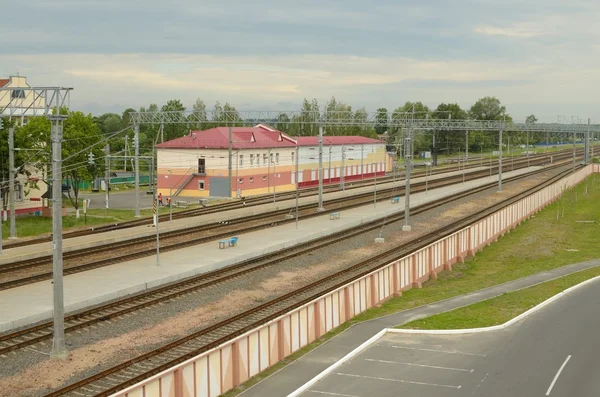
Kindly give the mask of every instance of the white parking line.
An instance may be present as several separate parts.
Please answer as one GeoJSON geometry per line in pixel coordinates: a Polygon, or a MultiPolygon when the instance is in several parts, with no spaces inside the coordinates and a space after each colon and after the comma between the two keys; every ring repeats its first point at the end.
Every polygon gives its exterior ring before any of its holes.
{"type": "Polygon", "coordinates": [[[337,393],[329,392],[314,390],[308,390],[308,392],[321,394],[337,396],[344,397],[357,397],[359,396],[343,394],[337,393]]]}
{"type": "Polygon", "coordinates": [[[461,385],[456,386],[452,385],[436,384],[432,383],[420,382],[404,380],[376,377],[366,376],[353,374],[341,373],[336,373],[336,375],[352,377],[368,379],[387,381],[394,382],[410,384],[430,386],[446,388],[460,389],[463,386],[461,385]]]}
{"type": "Polygon", "coordinates": [[[455,371],[468,372],[473,373],[475,369],[467,369],[447,367],[439,366],[435,366],[419,364],[410,363],[393,361],[384,360],[370,359],[364,359],[367,361],[394,364],[399,364],[403,365],[419,367],[437,369],[450,370],[455,371]]]}
{"type": "Polygon", "coordinates": [[[456,351],[448,351],[432,349],[415,348],[411,347],[401,346],[396,345],[392,345],[389,347],[400,349],[404,349],[422,351],[435,352],[439,353],[452,354],[464,355],[471,356],[486,357],[486,354],[468,353],[456,351]]]}
{"type": "Polygon", "coordinates": [[[551,392],[556,382],[562,371],[570,359],[571,357],[571,355],[569,355],[563,363],[556,374],[546,393],[546,396],[550,395],[551,392]]]}

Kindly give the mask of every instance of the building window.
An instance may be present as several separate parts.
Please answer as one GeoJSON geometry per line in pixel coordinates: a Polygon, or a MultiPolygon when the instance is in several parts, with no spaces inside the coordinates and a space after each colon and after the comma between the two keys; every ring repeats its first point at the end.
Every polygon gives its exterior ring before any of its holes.
{"type": "Polygon", "coordinates": [[[19,182],[16,181],[15,184],[15,201],[23,202],[23,185],[19,182]]]}
{"type": "Polygon", "coordinates": [[[267,176],[263,176],[262,179],[264,181],[268,180],[267,179],[267,176]]]}
{"type": "Polygon", "coordinates": [[[239,155],[239,166],[242,167],[243,167],[243,155],[239,155]]]}
{"type": "Polygon", "coordinates": [[[254,165],[254,155],[252,154],[250,154],[250,164],[251,166],[254,165]]]}
{"type": "Polygon", "coordinates": [[[279,153],[276,153],[275,157],[276,159],[275,161],[278,165],[279,163],[279,153]]]}
{"type": "Polygon", "coordinates": [[[270,158],[268,159],[270,159],[270,163],[271,163],[275,162],[273,160],[273,153],[271,153],[269,154],[270,158]]]}
{"type": "Polygon", "coordinates": [[[14,99],[18,98],[22,99],[25,98],[25,94],[24,90],[13,90],[11,93],[12,98],[14,99]]]}
{"type": "Polygon", "coordinates": [[[294,155],[295,157],[295,153],[293,151],[291,154],[291,160],[293,165],[295,163],[294,159],[295,161],[294,155]]]}
{"type": "Polygon", "coordinates": [[[265,152],[265,154],[263,154],[263,165],[267,164],[268,160],[268,156],[265,152]]]}
{"type": "Polygon", "coordinates": [[[203,180],[199,180],[198,183],[198,190],[205,190],[205,181],[203,180]]]}
{"type": "Polygon", "coordinates": [[[254,177],[249,177],[249,182],[252,183],[253,183],[254,179],[254,177]]]}
{"type": "Polygon", "coordinates": [[[244,179],[242,178],[238,178],[238,182],[239,184],[243,184],[244,179]]]}

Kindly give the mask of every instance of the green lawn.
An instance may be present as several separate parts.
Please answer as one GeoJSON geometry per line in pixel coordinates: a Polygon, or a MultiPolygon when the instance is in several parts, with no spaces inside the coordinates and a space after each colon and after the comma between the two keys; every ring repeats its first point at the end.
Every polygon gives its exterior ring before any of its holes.
{"type": "Polygon", "coordinates": [[[461,308],[408,323],[398,328],[411,329],[461,329],[487,327],[502,324],[532,308],[553,296],[567,289],[584,281],[600,275],[600,268],[597,267],[566,276],[518,291],[507,293],[501,296],[480,302],[461,308]]]}
{"type": "MultiPolygon", "coordinates": [[[[573,263],[600,258],[600,248],[596,236],[600,231],[600,175],[593,175],[575,188],[565,193],[561,199],[540,212],[494,244],[466,260],[464,264],[454,264],[452,272],[441,272],[437,279],[423,283],[423,288],[408,290],[400,297],[387,300],[378,307],[370,309],[355,317],[297,352],[252,378],[243,385],[223,395],[232,397],[297,359],[318,346],[357,323],[446,299],[573,263]]],[[[600,275],[600,269],[594,269],[587,272],[582,272],[555,284],[547,284],[543,297],[536,299],[520,299],[529,307],[561,290],[561,286],[577,284],[579,277],[592,276],[596,270],[600,275]]],[[[521,309],[512,309],[500,316],[494,317],[493,321],[504,322],[503,318],[510,318],[521,309]]]]}
{"type": "MultiPolygon", "coordinates": [[[[68,210],[70,215],[63,217],[63,230],[66,231],[73,228],[84,227],[87,225],[100,225],[137,219],[134,210],[102,209],[89,209],[87,212],[87,221],[83,213],[82,205],[80,208],[80,217],[78,221],[72,209],[68,210]]],[[[27,237],[41,235],[52,232],[52,218],[37,216],[18,216],[16,219],[17,237],[27,237]]],[[[10,234],[10,225],[8,221],[2,223],[2,235],[4,239],[8,238],[10,234]]],[[[152,217],[152,210],[140,210],[141,217],[152,217]]],[[[159,214],[169,214],[169,208],[167,207],[159,207],[159,214]]],[[[173,213],[185,210],[185,208],[177,208],[173,207],[173,213]]],[[[194,206],[190,206],[186,209],[194,208],[194,206]]]]}

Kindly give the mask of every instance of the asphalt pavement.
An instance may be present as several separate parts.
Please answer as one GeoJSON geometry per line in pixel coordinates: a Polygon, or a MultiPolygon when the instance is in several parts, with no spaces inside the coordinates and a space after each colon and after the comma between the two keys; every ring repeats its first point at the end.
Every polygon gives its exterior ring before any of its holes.
{"type": "Polygon", "coordinates": [[[513,397],[540,396],[563,397],[600,397],[600,280],[596,280],[569,293],[522,320],[503,330],[479,333],[451,335],[403,334],[388,334],[372,346],[338,368],[304,393],[303,397],[323,395],[350,397],[392,396],[439,397],[513,397]]]}
{"type": "MultiPolygon", "coordinates": [[[[287,396],[383,329],[395,326],[474,303],[579,271],[600,266],[600,259],[568,265],[485,289],[357,324],[331,339],[240,394],[242,397],[287,396]]],[[[459,340],[469,340],[471,344],[468,349],[458,345],[451,348],[460,352],[483,354],[493,354],[499,358],[511,351],[511,332],[531,323],[531,318],[508,329],[508,333],[502,334],[485,333],[476,335],[440,336],[437,343],[428,343],[425,335],[402,335],[402,339],[410,344],[420,344],[431,346],[438,350],[448,350],[444,341],[459,340]],[[495,338],[491,344],[477,343],[477,338],[486,338],[490,335],[495,338]],[[489,345],[489,352],[480,353],[489,345]]],[[[555,327],[566,328],[570,326],[554,324],[551,320],[550,325],[538,332],[544,333],[555,327]]],[[[490,394],[487,396],[526,397],[532,394],[490,394]]],[[[563,299],[571,300],[579,294],[574,294],[567,298],[563,298],[547,307],[549,308],[564,304],[563,299]]],[[[597,292],[595,304],[599,307],[600,283],[592,283],[597,292]]],[[[379,396],[376,394],[338,393],[354,397],[379,396]]],[[[482,368],[491,368],[492,363],[484,362],[477,365],[477,376],[482,368]]],[[[495,370],[487,369],[480,380],[488,373],[502,375],[501,367],[495,370]]],[[[600,356],[600,328],[597,333],[596,355],[600,356]]],[[[589,336],[585,329],[580,329],[578,323],[569,325],[589,336]]],[[[556,364],[545,359],[537,364],[551,366],[556,364]]],[[[395,395],[430,396],[421,390],[421,394],[391,394],[395,395]]],[[[402,383],[394,381],[390,390],[401,387],[402,383]]],[[[539,334],[527,334],[525,338],[541,338],[539,334]]],[[[505,361],[498,364],[511,366],[517,364],[505,361]]],[[[595,397],[600,396],[600,386],[597,393],[591,395],[595,397]]],[[[324,384],[328,377],[316,384],[324,384]]],[[[556,340],[557,345],[561,343],[562,337],[556,340]]],[[[316,395],[308,392],[302,396],[316,395]]],[[[530,370],[539,370],[535,365],[530,370]]],[[[560,332],[553,337],[561,337],[560,332]]],[[[349,379],[344,379],[342,383],[347,383],[349,379]]],[[[335,388],[327,391],[335,393],[335,388]]],[[[580,397],[577,393],[570,397],[580,397]]],[[[541,310],[538,316],[546,312],[541,310]]],[[[348,363],[356,362],[356,358],[348,363]]],[[[590,312],[596,314],[598,310],[590,312]]],[[[465,394],[471,396],[477,394],[465,394]]]]}
{"type": "MultiPolygon", "coordinates": [[[[114,209],[135,209],[135,189],[127,190],[121,191],[111,190],[109,194],[109,208],[114,209]]],[[[80,198],[85,199],[91,199],[90,208],[97,209],[105,209],[105,195],[104,191],[99,193],[92,193],[80,194],[80,198]]],[[[147,194],[148,189],[147,185],[140,188],[140,208],[152,208],[152,194],[147,194]]]]}

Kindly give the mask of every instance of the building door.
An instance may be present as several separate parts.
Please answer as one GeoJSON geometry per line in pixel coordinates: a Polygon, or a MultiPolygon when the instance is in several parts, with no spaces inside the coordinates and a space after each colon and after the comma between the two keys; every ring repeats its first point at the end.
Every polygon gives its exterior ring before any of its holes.
{"type": "Polygon", "coordinates": [[[212,197],[230,197],[231,193],[229,190],[229,182],[228,178],[211,177],[209,180],[209,195],[212,197]]]}
{"type": "Polygon", "coordinates": [[[206,173],[205,164],[205,159],[198,159],[198,173],[200,174],[204,174],[206,173]]]}

